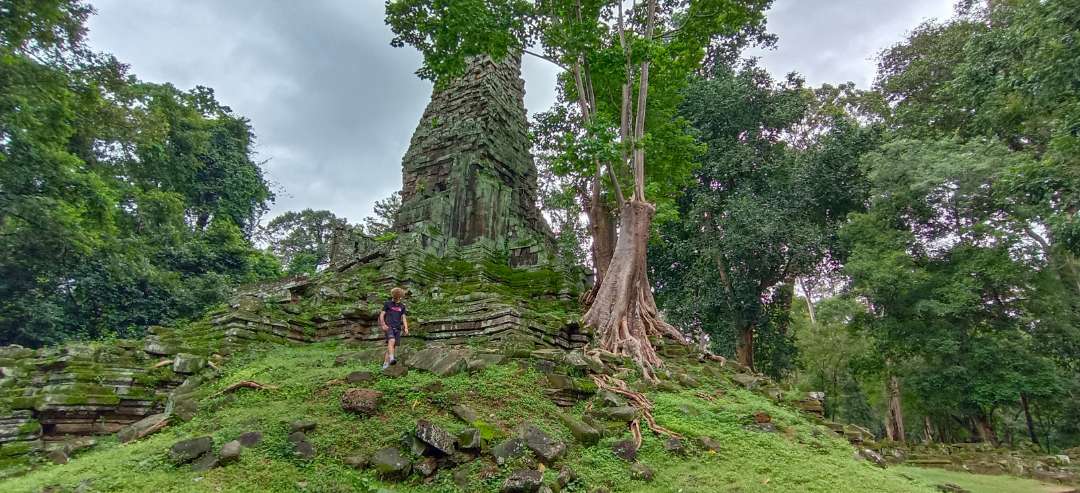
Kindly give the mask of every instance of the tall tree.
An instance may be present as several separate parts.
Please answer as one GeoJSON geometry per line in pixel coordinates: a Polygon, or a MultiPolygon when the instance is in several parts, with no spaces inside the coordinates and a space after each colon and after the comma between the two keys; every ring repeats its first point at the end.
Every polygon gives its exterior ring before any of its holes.
{"type": "MultiPolygon", "coordinates": [[[[1022,234],[1000,224],[1009,221],[985,192],[998,174],[1007,171],[1010,161],[1025,159],[994,143],[981,141],[962,143],[899,140],[888,144],[866,161],[875,189],[868,213],[855,215],[843,233],[851,242],[852,255],[844,270],[851,278],[853,293],[866,299],[871,310],[861,324],[872,334],[886,368],[890,395],[895,395],[900,372],[927,408],[940,410],[957,418],[971,421],[981,440],[996,442],[994,415],[1001,406],[1014,404],[1024,395],[1046,396],[1060,386],[1054,363],[1032,343],[1039,329],[1025,318],[1040,260],[1022,234]]],[[[892,438],[903,439],[903,424],[898,405],[890,407],[892,438]]]]}
{"type": "Polygon", "coordinates": [[[352,229],[347,221],[326,210],[305,209],[298,212],[292,211],[286,212],[272,219],[260,231],[260,239],[266,243],[270,251],[274,253],[285,267],[288,274],[314,273],[320,266],[324,266],[330,261],[333,238],[336,231],[340,229],[352,229]]]}
{"type": "Polygon", "coordinates": [[[507,0],[488,2],[445,2],[434,0],[401,0],[386,2],[387,22],[395,34],[394,45],[411,44],[425,56],[419,75],[437,80],[461,74],[469,56],[486,55],[499,58],[518,53],[535,54],[563,68],[561,95],[575,109],[566,112],[577,135],[567,135],[567,141],[579,142],[587,152],[576,161],[589,167],[578,172],[589,176],[589,215],[594,247],[594,265],[599,275],[591,306],[583,317],[586,325],[596,329],[601,348],[634,358],[648,379],[662,362],[648,338],[662,334],[681,339],[681,334],[658,316],[646,270],[646,249],[658,198],[667,198],[665,188],[687,177],[693,145],[675,114],[680,92],[704,58],[707,48],[720,38],[761,32],[767,0],[734,3],[723,0],[698,0],[683,2],[648,0],[625,7],[625,2],[614,0],[507,0]],[[610,211],[618,212],[617,227],[610,211]],[[667,154],[670,159],[652,159],[667,154]]]}
{"type": "Polygon", "coordinates": [[[277,275],[279,269],[272,258],[254,249],[246,235],[272,197],[258,165],[251,158],[252,135],[248,122],[217,102],[208,88],[180,91],[171,86],[141,83],[111,56],[94,53],[84,45],[85,21],[92,10],[86,3],[72,0],[21,1],[0,1],[0,295],[0,344],[17,343],[34,346],[75,337],[134,336],[149,325],[193,318],[208,306],[223,300],[230,285],[277,275]]]}
{"type": "MultiPolygon", "coordinates": [[[[1080,263],[1077,259],[1076,234],[1080,229],[1080,140],[1076,133],[1080,93],[1075,83],[1080,50],[1074,34],[1080,18],[1074,2],[1067,0],[964,1],[956,18],[922,25],[906,40],[881,53],[877,89],[893,104],[887,120],[895,137],[921,139],[897,145],[928,150],[924,153],[908,152],[905,156],[917,156],[917,169],[945,169],[944,161],[954,160],[952,171],[979,177],[982,188],[967,190],[966,202],[979,214],[961,211],[953,222],[937,221],[934,227],[996,245],[1010,245],[1007,259],[1020,267],[1015,282],[1023,282],[1024,303],[1009,307],[1031,335],[1025,350],[1053,359],[1058,377],[1078,374],[1075,363],[1079,338],[1076,329],[1080,308],[1080,263]]],[[[1030,418],[1032,401],[1042,400],[1025,392],[1009,397],[1030,418]]],[[[900,225],[910,220],[911,210],[899,210],[883,215],[900,225]]],[[[936,182],[950,188],[971,179],[969,175],[953,175],[954,183],[937,175],[936,182]]],[[[1043,400],[1038,407],[1056,413],[1064,409],[1053,400],[1043,400]]],[[[916,236],[923,242],[934,232],[921,226],[916,236]]],[[[1025,419],[1033,442],[1037,436],[1034,419],[1025,419]]],[[[922,201],[930,208],[941,207],[941,199],[922,201]]]]}
{"type": "Polygon", "coordinates": [[[396,216],[401,206],[402,200],[400,191],[396,191],[389,196],[376,201],[373,210],[373,215],[369,216],[364,219],[365,233],[370,236],[379,236],[391,232],[393,228],[396,216]]]}
{"type": "Polygon", "coordinates": [[[829,97],[821,101],[794,76],[778,84],[762,69],[750,62],[738,70],[720,65],[709,77],[691,84],[682,111],[708,149],[695,173],[695,181],[678,203],[680,220],[661,226],[651,263],[661,304],[676,320],[707,333],[719,353],[735,354],[742,365],[761,368],[776,376],[790,368],[792,352],[791,334],[786,330],[796,277],[810,273],[834,247],[836,229],[850,211],[861,208],[867,187],[858,166],[859,157],[874,144],[873,132],[858,125],[844,110],[834,112],[832,91],[821,92],[829,97]],[[756,336],[765,344],[755,346],[756,336]]]}

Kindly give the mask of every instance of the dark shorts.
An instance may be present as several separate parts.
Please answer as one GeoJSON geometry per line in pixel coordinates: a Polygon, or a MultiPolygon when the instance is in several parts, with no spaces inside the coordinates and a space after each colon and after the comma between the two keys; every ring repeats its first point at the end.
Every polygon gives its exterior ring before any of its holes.
{"type": "Polygon", "coordinates": [[[385,341],[388,342],[393,338],[395,345],[399,343],[402,335],[402,327],[397,327],[390,326],[384,332],[385,341]]]}

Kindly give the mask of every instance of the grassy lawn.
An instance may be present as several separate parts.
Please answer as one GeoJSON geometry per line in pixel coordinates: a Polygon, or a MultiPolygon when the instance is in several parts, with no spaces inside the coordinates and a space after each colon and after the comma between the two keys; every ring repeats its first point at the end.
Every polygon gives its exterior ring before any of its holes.
{"type": "MultiPolygon", "coordinates": [[[[575,469],[580,479],[564,491],[589,492],[601,487],[620,492],[931,492],[931,481],[907,479],[893,469],[883,470],[852,458],[853,450],[844,440],[796,412],[734,385],[725,377],[708,377],[692,365],[682,369],[701,381],[700,388],[648,392],[659,424],[685,436],[690,449],[685,457],[672,455],[663,448],[662,439],[647,432],[638,460],[656,471],[651,483],[630,479],[629,464],[613,455],[611,444],[630,435],[606,438],[590,448],[577,445],[555,414],[560,411],[544,393],[543,374],[512,363],[447,378],[412,369],[402,378],[380,377],[366,385],[384,393],[379,416],[364,419],[341,410],[338,399],[349,385],[341,381],[351,370],[378,370],[375,364],[355,363],[334,367],[334,357],[348,349],[330,343],[301,347],[285,347],[239,356],[225,367],[222,379],[203,388],[199,412],[192,421],[173,425],[139,442],[123,445],[110,438],[63,466],[45,466],[27,475],[0,483],[0,492],[36,492],[54,484],[69,492],[85,482],[95,491],[194,492],[377,491],[380,487],[399,492],[461,492],[454,482],[454,470],[441,470],[426,481],[413,476],[404,483],[384,483],[369,470],[355,470],[344,464],[345,457],[370,454],[382,447],[401,444],[402,437],[413,431],[417,419],[429,419],[453,434],[467,426],[448,412],[453,403],[462,402],[475,409],[497,434],[505,434],[518,424],[529,420],[571,446],[563,463],[575,469]],[[166,462],[166,451],[175,441],[208,434],[214,438],[215,448],[247,431],[263,431],[264,442],[243,452],[240,462],[201,473],[166,462]],[[315,420],[319,426],[308,435],[319,454],[309,462],[293,456],[286,438],[288,422],[301,419],[315,420]],[[272,391],[241,390],[231,395],[214,396],[224,386],[242,380],[252,380],[280,386],[272,391]],[[779,431],[770,433],[750,429],[753,412],[768,411],[779,431]],[[708,436],[723,444],[719,452],[707,452],[694,445],[696,437],[708,436]]],[[[485,456],[459,467],[469,484],[465,491],[497,491],[505,478],[522,463],[497,466],[485,456]]],[[[586,404],[580,403],[568,411],[580,417],[586,404]]],[[[558,465],[544,473],[552,480],[558,465]]]]}
{"type": "Polygon", "coordinates": [[[891,469],[901,474],[912,478],[919,482],[929,485],[951,483],[975,493],[1060,493],[1076,491],[1076,487],[1045,483],[1030,479],[999,475],[981,475],[940,469],[903,466],[898,466],[891,469]]]}

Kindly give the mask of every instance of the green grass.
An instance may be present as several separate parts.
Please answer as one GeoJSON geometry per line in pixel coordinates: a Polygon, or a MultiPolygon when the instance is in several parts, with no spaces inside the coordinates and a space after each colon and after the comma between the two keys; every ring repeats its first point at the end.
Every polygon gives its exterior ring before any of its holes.
{"type": "Polygon", "coordinates": [[[951,483],[975,493],[1061,493],[1075,491],[1075,487],[1051,484],[1034,480],[1002,475],[981,475],[941,469],[923,468],[907,466],[898,466],[893,468],[898,473],[928,485],[951,483]]]}
{"type": "MultiPolygon", "coordinates": [[[[348,384],[335,382],[356,369],[376,370],[374,363],[332,367],[335,356],[348,350],[331,344],[281,348],[238,356],[225,369],[225,377],[203,389],[199,412],[193,421],[172,426],[139,442],[120,446],[112,437],[63,466],[45,466],[27,475],[0,483],[4,492],[36,492],[51,484],[72,489],[87,480],[94,491],[199,492],[230,491],[298,491],[297,483],[306,483],[306,491],[374,491],[381,487],[400,492],[456,492],[451,469],[439,471],[428,484],[414,477],[405,483],[384,484],[369,471],[357,471],[344,466],[343,458],[353,455],[367,455],[384,446],[399,444],[420,418],[429,419],[453,433],[466,427],[448,411],[453,403],[462,402],[479,412],[485,422],[504,435],[523,421],[531,421],[563,441],[573,441],[556,416],[557,408],[543,393],[542,375],[513,363],[490,368],[480,373],[443,378],[413,369],[402,379],[380,378],[369,386],[385,393],[379,416],[365,419],[341,411],[338,400],[348,384]],[[168,464],[164,456],[172,442],[201,435],[213,435],[216,447],[246,431],[262,431],[266,437],[258,447],[245,450],[239,463],[201,473],[168,464]],[[319,451],[315,461],[292,458],[286,439],[288,421],[314,419],[319,427],[308,435],[319,451]],[[222,387],[241,380],[252,380],[280,386],[274,391],[241,390],[232,395],[214,396],[222,387]],[[443,389],[429,393],[422,388],[438,380],[443,389]]],[[[658,423],[689,438],[707,435],[724,444],[719,453],[706,452],[691,445],[687,457],[672,456],[662,448],[662,439],[647,432],[638,458],[657,474],[651,484],[629,479],[629,465],[612,454],[610,444],[623,437],[608,437],[590,448],[572,445],[565,461],[582,478],[567,490],[578,493],[604,487],[613,492],[645,491],[666,492],[842,492],[846,491],[929,492],[928,481],[915,481],[852,458],[852,449],[842,440],[794,411],[776,406],[769,400],[731,385],[725,378],[714,379],[695,373],[703,387],[691,390],[649,391],[658,423]],[[750,414],[760,410],[770,413],[779,430],[776,434],[749,430],[750,414]],[[694,394],[722,390],[712,401],[694,394]]],[[[465,465],[471,484],[468,491],[496,491],[514,465],[497,467],[484,458],[465,465]]],[[[581,415],[581,403],[571,411],[581,415]]]]}

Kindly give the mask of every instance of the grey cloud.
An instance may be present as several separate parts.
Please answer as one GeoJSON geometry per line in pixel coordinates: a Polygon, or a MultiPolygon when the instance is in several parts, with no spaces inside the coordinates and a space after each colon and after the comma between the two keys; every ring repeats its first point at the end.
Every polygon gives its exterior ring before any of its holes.
{"type": "Polygon", "coordinates": [[[768,14],[767,28],[779,36],[777,49],[770,51],[755,50],[752,54],[761,57],[764,66],[777,77],[792,71],[800,72],[811,85],[852,81],[866,89],[873,81],[875,66],[874,59],[881,50],[902,40],[905,34],[920,23],[930,18],[947,18],[953,11],[954,0],[777,0],[768,14]]]}
{"type": "Polygon", "coordinates": [[[272,213],[307,207],[329,209],[356,222],[371,212],[372,203],[400,187],[400,160],[430,93],[430,85],[413,75],[421,57],[414,51],[389,47],[390,34],[382,22],[382,2],[267,2],[253,1],[196,1],[139,2],[101,1],[94,3],[100,13],[91,20],[91,44],[132,64],[134,73],[145,80],[169,81],[184,89],[200,83],[214,88],[220,100],[251,120],[258,137],[259,158],[268,160],[267,169],[271,178],[283,188],[272,213]]]}
{"type": "MultiPolygon", "coordinates": [[[[355,222],[370,214],[373,202],[400,188],[400,161],[429,96],[430,84],[413,75],[421,60],[416,51],[389,47],[390,33],[383,23],[383,2],[378,0],[332,0],[301,2],[281,0],[161,0],[150,2],[123,0],[95,0],[99,14],[90,20],[90,42],[95,48],[115,54],[143,80],[172,83],[183,89],[199,84],[214,88],[220,100],[251,120],[258,138],[259,159],[266,159],[269,177],[283,188],[271,214],[304,208],[328,209],[355,222]]],[[[779,76],[793,69],[804,74],[811,83],[854,81],[865,87],[872,78],[873,64],[867,59],[926,17],[948,15],[950,0],[852,0],[834,1],[778,0],[769,18],[770,29],[780,36],[779,49],[761,54],[766,67],[779,76]]],[[[526,104],[532,113],[546,109],[553,100],[556,69],[546,62],[526,57],[523,69],[526,85],[526,104]]]]}

